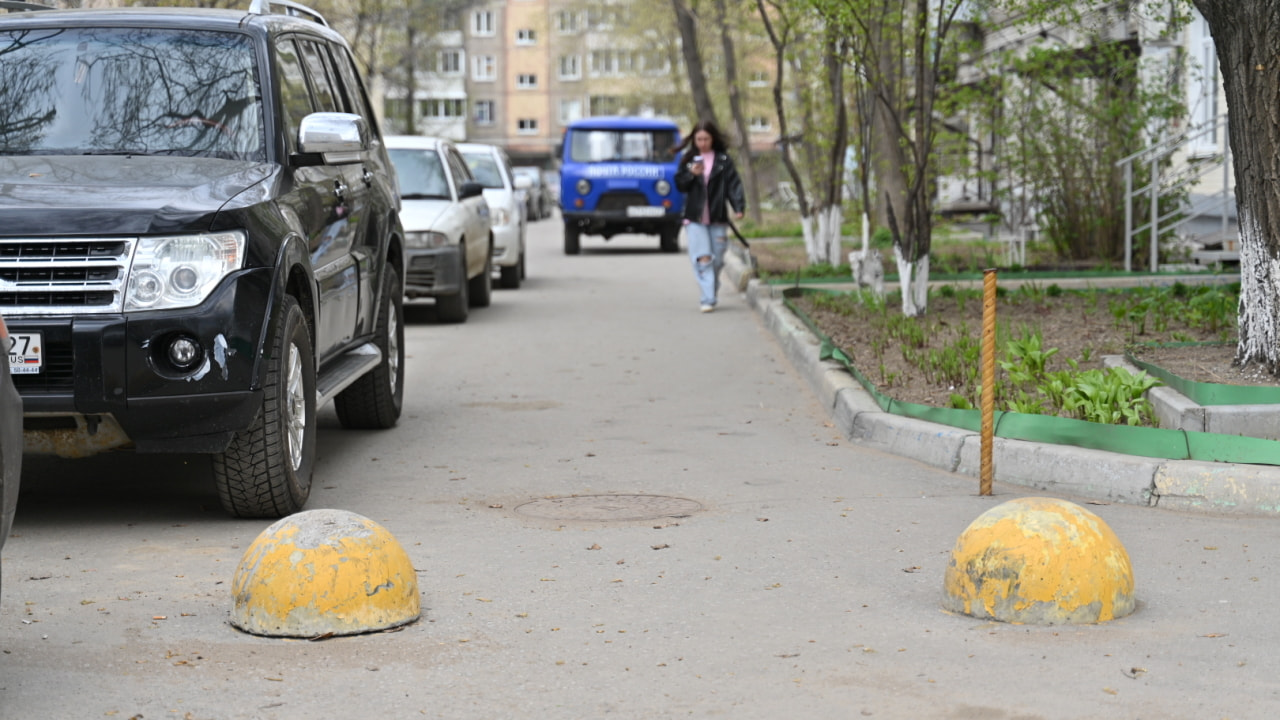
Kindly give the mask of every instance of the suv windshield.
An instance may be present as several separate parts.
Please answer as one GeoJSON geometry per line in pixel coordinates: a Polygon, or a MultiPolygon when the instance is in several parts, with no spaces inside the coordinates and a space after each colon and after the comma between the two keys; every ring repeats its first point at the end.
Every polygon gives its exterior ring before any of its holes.
{"type": "Polygon", "coordinates": [[[263,120],[252,45],[248,36],[218,32],[132,28],[31,28],[0,32],[0,154],[160,154],[265,161],[263,120]]]}
{"type": "Polygon", "coordinates": [[[571,133],[570,159],[575,162],[632,162],[665,163],[672,161],[672,149],[676,144],[675,131],[652,131],[576,130],[571,133]]]}

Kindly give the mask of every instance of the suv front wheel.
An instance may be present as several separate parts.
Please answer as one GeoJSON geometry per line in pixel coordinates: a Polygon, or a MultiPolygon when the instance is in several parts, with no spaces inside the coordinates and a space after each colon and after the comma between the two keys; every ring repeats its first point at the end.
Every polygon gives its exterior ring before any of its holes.
{"type": "Polygon", "coordinates": [[[306,319],[295,298],[283,296],[276,333],[266,353],[267,370],[263,393],[263,405],[251,427],[237,433],[227,450],[213,458],[214,477],[221,503],[226,511],[236,517],[281,517],[300,511],[309,496],[316,448],[316,381],[314,356],[306,319]]]}

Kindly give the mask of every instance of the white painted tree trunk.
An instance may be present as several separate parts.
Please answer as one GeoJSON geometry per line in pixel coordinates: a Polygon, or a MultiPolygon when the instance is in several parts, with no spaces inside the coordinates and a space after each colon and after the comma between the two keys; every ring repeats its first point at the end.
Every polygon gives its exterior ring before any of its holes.
{"type": "Polygon", "coordinates": [[[843,215],[842,208],[838,206],[831,206],[817,210],[817,231],[811,244],[806,237],[806,246],[809,262],[814,264],[825,263],[836,266],[842,262],[841,226],[843,221],[843,215]]]}
{"type": "Polygon", "coordinates": [[[816,262],[814,258],[820,256],[818,249],[818,239],[815,233],[813,216],[802,214],[801,219],[801,226],[806,250],[806,254],[810,263],[816,262]]]}
{"type": "Polygon", "coordinates": [[[927,309],[928,291],[929,259],[927,255],[922,258],[916,263],[908,262],[903,254],[899,245],[895,244],[894,253],[898,271],[903,313],[907,317],[916,317],[924,314],[927,309]]]}
{"type": "Polygon", "coordinates": [[[1280,315],[1280,260],[1269,256],[1263,230],[1248,209],[1242,206],[1239,210],[1241,288],[1238,304],[1238,325],[1240,329],[1236,356],[1238,362],[1250,362],[1262,359],[1269,368],[1280,367],[1280,348],[1277,344],[1280,333],[1276,322],[1280,315]]]}

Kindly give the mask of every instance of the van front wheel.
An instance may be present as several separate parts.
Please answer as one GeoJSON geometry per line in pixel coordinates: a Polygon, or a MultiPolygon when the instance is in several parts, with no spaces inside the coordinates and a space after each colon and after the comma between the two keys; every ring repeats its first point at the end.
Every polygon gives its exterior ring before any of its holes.
{"type": "Polygon", "coordinates": [[[564,251],[566,255],[578,255],[580,252],[580,230],[576,224],[571,222],[566,222],[564,230],[564,251]]]}

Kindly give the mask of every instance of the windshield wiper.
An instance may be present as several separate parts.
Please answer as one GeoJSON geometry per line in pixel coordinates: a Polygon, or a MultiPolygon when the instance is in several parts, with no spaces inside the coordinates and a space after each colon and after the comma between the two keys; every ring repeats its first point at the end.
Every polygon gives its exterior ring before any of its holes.
{"type": "Polygon", "coordinates": [[[146,156],[152,154],[150,151],[144,150],[89,150],[85,151],[81,151],[77,154],[92,156],[146,156]]]}

